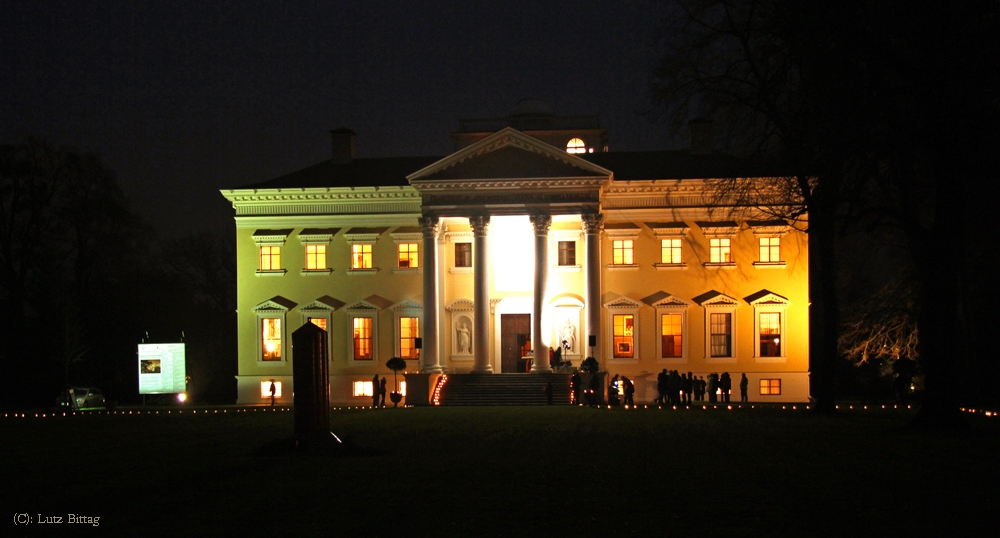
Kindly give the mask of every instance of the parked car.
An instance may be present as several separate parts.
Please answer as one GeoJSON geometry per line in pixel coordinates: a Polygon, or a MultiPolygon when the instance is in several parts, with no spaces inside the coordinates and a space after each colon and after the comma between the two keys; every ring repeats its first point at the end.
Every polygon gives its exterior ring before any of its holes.
{"type": "Polygon", "coordinates": [[[105,399],[100,389],[84,387],[74,387],[70,389],[70,394],[62,395],[57,398],[56,404],[60,407],[69,407],[73,409],[80,409],[88,407],[103,407],[105,404],[105,399]]]}

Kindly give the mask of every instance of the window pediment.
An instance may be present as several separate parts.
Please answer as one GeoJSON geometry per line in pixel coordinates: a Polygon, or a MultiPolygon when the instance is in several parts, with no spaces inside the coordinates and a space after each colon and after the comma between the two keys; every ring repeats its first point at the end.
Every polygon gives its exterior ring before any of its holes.
{"type": "Polygon", "coordinates": [[[744,298],[745,301],[750,304],[755,306],[768,304],[779,305],[789,305],[790,303],[787,298],[765,289],[759,291],[744,298]]]}
{"type": "Polygon", "coordinates": [[[603,305],[605,309],[614,310],[635,310],[641,307],[642,303],[623,296],[608,302],[603,305]]]}
{"type": "Polygon", "coordinates": [[[747,223],[755,235],[772,236],[781,236],[786,234],[789,228],[789,226],[787,222],[780,220],[775,220],[773,221],[748,221],[747,223]]]}
{"type": "Polygon", "coordinates": [[[281,296],[275,296],[253,307],[252,311],[259,314],[266,313],[281,313],[286,312],[296,307],[297,303],[281,296]]]}
{"type": "Polygon", "coordinates": [[[329,296],[325,295],[299,308],[300,311],[307,312],[331,312],[343,307],[345,303],[329,296]]]}
{"type": "Polygon", "coordinates": [[[658,239],[671,239],[682,238],[686,235],[689,228],[687,224],[683,222],[655,223],[646,222],[645,225],[650,228],[658,239]]]}
{"type": "Polygon", "coordinates": [[[693,303],[672,295],[670,295],[650,305],[654,308],[659,309],[673,309],[686,308],[690,307],[693,303]]]}
{"type": "Polygon", "coordinates": [[[279,246],[284,244],[289,236],[293,231],[293,229],[258,229],[253,234],[253,239],[258,246],[279,246]]]}
{"type": "Polygon", "coordinates": [[[372,314],[376,313],[381,310],[379,307],[367,301],[362,300],[357,302],[346,308],[347,311],[353,313],[359,313],[372,314]]]}
{"type": "Polygon", "coordinates": [[[310,244],[323,243],[327,244],[331,242],[333,237],[340,231],[340,228],[327,228],[323,229],[317,228],[302,229],[298,234],[299,241],[305,244],[310,244]]]}
{"type": "Polygon", "coordinates": [[[696,222],[705,237],[712,238],[727,238],[732,237],[738,234],[740,228],[739,224],[733,221],[706,222],[696,222]]]}
{"type": "Polygon", "coordinates": [[[709,308],[713,307],[726,308],[732,308],[738,305],[738,300],[715,290],[712,290],[693,299],[693,300],[702,307],[709,308]]]}
{"type": "Polygon", "coordinates": [[[636,238],[642,229],[637,225],[630,223],[604,223],[604,229],[605,233],[608,237],[617,238],[636,238]]]}
{"type": "Polygon", "coordinates": [[[395,304],[391,306],[390,309],[397,312],[404,311],[422,311],[422,305],[412,300],[408,299],[395,304]]]}
{"type": "Polygon", "coordinates": [[[386,228],[352,228],[343,234],[349,244],[360,243],[372,243],[376,242],[379,236],[386,231],[386,228]]]}

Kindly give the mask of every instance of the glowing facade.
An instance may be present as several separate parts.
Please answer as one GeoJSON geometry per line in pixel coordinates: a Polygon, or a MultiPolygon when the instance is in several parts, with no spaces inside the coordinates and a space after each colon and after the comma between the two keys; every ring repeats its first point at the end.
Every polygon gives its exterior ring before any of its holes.
{"type": "Polygon", "coordinates": [[[372,376],[392,376],[383,364],[397,355],[425,374],[550,372],[548,348],[562,346],[562,357],[576,365],[592,354],[606,371],[635,380],[637,403],[656,398],[656,374],[665,368],[702,376],[729,371],[737,400],[740,373],[748,374],[750,401],[804,401],[808,398],[807,241],[798,224],[767,220],[744,212],[739,218],[715,195],[715,179],[737,172],[711,151],[607,152],[607,136],[593,118],[558,118],[541,109],[499,120],[475,120],[453,135],[456,152],[443,158],[353,159],[353,132],[333,131],[334,156],[332,160],[262,184],[222,192],[236,209],[239,331],[239,403],[269,403],[271,379],[285,386],[278,399],[291,399],[291,332],[310,321],[329,331],[331,402],[370,404],[372,376]]]}

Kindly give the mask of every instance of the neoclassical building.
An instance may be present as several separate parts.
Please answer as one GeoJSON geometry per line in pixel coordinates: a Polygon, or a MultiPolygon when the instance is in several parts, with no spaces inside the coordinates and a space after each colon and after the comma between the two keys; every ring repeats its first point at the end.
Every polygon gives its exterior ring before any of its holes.
{"type": "MultiPolygon", "coordinates": [[[[343,404],[370,404],[373,375],[392,377],[384,361],[397,356],[407,360],[412,381],[433,383],[438,374],[532,374],[550,372],[550,347],[576,366],[587,356],[596,357],[605,371],[635,380],[637,403],[656,398],[656,374],[665,368],[696,375],[729,372],[737,384],[743,372],[748,376],[750,401],[804,401],[808,399],[808,330],[807,241],[801,222],[772,221],[747,209],[737,210],[717,193],[719,179],[743,174],[738,162],[713,152],[696,123],[691,149],[648,152],[608,152],[607,134],[595,117],[556,117],[542,103],[521,102],[507,118],[464,120],[454,134],[455,153],[442,157],[354,158],[354,133],[344,129],[332,131],[332,159],[263,183],[221,192],[236,208],[240,403],[269,403],[271,381],[275,381],[278,401],[291,402],[293,354],[290,334],[303,324],[313,322],[328,332],[331,401],[343,404]]],[[[410,387],[409,403],[426,403],[429,387],[410,387]]]]}

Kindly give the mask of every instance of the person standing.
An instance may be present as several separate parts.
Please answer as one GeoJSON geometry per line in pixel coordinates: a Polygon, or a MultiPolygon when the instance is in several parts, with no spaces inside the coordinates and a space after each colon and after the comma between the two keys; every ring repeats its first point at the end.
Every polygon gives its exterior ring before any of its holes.
{"type": "Polygon", "coordinates": [[[379,387],[380,402],[380,406],[384,408],[385,406],[386,386],[386,382],[387,378],[383,377],[380,382],[379,387]]]}
{"type": "Polygon", "coordinates": [[[720,380],[723,402],[728,404],[730,401],[730,395],[732,386],[731,378],[728,372],[724,372],[721,377],[720,380]]]}
{"type": "Polygon", "coordinates": [[[553,385],[551,381],[548,381],[544,389],[544,392],[548,406],[553,404],[553,385]]]}
{"type": "Polygon", "coordinates": [[[624,406],[630,406],[628,405],[634,406],[634,397],[633,397],[635,390],[634,383],[628,378],[623,376],[624,392],[625,395],[624,400],[624,406]]]}
{"type": "Polygon", "coordinates": [[[276,385],[274,380],[272,379],[271,381],[269,390],[271,402],[271,407],[274,407],[275,403],[276,395],[276,385]]]}
{"type": "Polygon", "coordinates": [[[657,403],[661,405],[665,404],[665,397],[667,393],[668,387],[668,377],[667,370],[663,369],[661,373],[657,375],[657,386],[658,394],[657,403]]]}
{"type": "Polygon", "coordinates": [[[694,387],[695,383],[692,372],[688,372],[686,376],[683,379],[683,387],[684,403],[688,405],[692,404],[692,394],[694,391],[694,387]]]}
{"type": "Polygon", "coordinates": [[[713,372],[714,373],[709,374],[708,381],[708,395],[710,403],[716,403],[717,399],[718,381],[719,381],[718,374],[713,372]]]}
{"type": "Polygon", "coordinates": [[[741,403],[744,402],[748,402],[748,388],[749,382],[747,376],[743,372],[739,386],[741,395],[740,398],[741,403]]]}
{"type": "Polygon", "coordinates": [[[373,377],[372,384],[372,396],[373,400],[372,403],[372,407],[374,408],[378,407],[380,394],[379,389],[379,377],[377,374],[373,377]]]}

